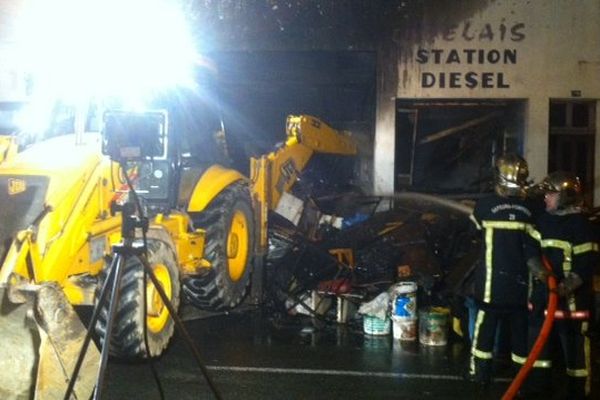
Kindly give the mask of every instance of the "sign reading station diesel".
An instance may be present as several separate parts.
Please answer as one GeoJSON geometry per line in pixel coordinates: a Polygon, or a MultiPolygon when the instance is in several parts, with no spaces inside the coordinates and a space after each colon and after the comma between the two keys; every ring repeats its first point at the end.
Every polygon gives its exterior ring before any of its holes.
{"type": "Polygon", "coordinates": [[[419,64],[461,66],[460,70],[437,72],[426,71],[421,73],[421,88],[466,88],[471,89],[480,88],[489,89],[493,88],[504,89],[510,88],[510,84],[502,71],[495,71],[491,66],[502,65],[513,65],[517,63],[517,51],[514,47],[501,49],[495,48],[489,49],[488,43],[497,42],[504,43],[509,42],[518,43],[525,40],[525,24],[521,22],[507,22],[507,18],[503,18],[498,22],[483,21],[478,23],[471,20],[466,20],[456,25],[452,25],[445,29],[440,38],[443,42],[454,43],[453,48],[435,48],[431,49],[419,48],[416,53],[415,61],[419,64]],[[456,48],[459,41],[465,43],[469,48],[456,48]],[[485,43],[484,48],[477,48],[476,42],[485,43]],[[474,67],[477,66],[490,66],[489,70],[485,67],[474,67]],[[468,68],[471,64],[474,68],[468,68]]]}
{"type": "MultiPolygon", "coordinates": [[[[428,64],[426,63],[451,65],[454,64],[486,65],[507,64],[516,64],[517,60],[517,49],[505,49],[501,50],[493,49],[489,50],[485,49],[452,49],[448,50],[440,49],[425,49],[421,48],[417,50],[416,62],[420,64],[428,64]]],[[[470,71],[466,72],[441,72],[437,73],[429,72],[422,72],[421,77],[421,88],[428,88],[434,87],[443,88],[460,88],[465,87],[471,89],[479,87],[484,88],[496,88],[505,89],[510,88],[510,84],[505,80],[504,72],[481,72],[470,71]]]]}

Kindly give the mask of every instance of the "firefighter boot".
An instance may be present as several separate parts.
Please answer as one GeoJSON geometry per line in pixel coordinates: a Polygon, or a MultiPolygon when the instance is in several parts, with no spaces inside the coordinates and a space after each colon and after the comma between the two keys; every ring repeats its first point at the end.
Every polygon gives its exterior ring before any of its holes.
{"type": "Polygon", "coordinates": [[[568,376],[568,382],[567,387],[568,399],[581,400],[588,398],[586,391],[586,379],[588,378],[582,377],[576,377],[568,376]]]}
{"type": "Polygon", "coordinates": [[[550,393],[551,395],[551,378],[552,378],[550,369],[546,368],[533,368],[523,384],[519,393],[519,398],[530,399],[538,399],[547,398],[550,393]]]}
{"type": "Polygon", "coordinates": [[[473,357],[470,368],[467,374],[465,374],[465,379],[469,381],[477,384],[484,388],[490,387],[491,381],[492,364],[491,360],[480,359],[473,357]]]}

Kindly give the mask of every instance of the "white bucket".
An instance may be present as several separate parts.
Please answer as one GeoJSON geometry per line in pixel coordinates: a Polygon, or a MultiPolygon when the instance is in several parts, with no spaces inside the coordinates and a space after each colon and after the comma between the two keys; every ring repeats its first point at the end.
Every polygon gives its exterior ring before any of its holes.
{"type": "Polygon", "coordinates": [[[408,318],[392,316],[393,326],[393,338],[395,339],[407,341],[413,341],[417,339],[417,318],[408,318]]]}
{"type": "Polygon", "coordinates": [[[372,335],[389,335],[391,330],[391,323],[389,318],[381,319],[374,316],[364,315],[363,318],[363,329],[365,334],[372,335]]]}
{"type": "Polygon", "coordinates": [[[392,316],[400,318],[411,319],[417,319],[417,301],[416,297],[417,289],[417,284],[414,282],[399,282],[394,285],[391,290],[392,304],[392,316]]]}

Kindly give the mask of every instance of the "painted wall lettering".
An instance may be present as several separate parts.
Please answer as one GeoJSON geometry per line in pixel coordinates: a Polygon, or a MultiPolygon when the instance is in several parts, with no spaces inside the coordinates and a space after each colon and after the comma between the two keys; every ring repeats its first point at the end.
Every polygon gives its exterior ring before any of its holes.
{"type": "Polygon", "coordinates": [[[459,24],[448,27],[442,34],[442,38],[446,41],[453,41],[457,39],[461,39],[467,41],[493,41],[506,42],[510,41],[515,42],[522,42],[525,38],[525,24],[521,22],[507,23],[503,17],[500,23],[485,23],[475,24],[472,20],[467,20],[459,24]]]}
{"type": "Polygon", "coordinates": [[[452,49],[448,50],[440,49],[421,49],[417,51],[416,61],[421,64],[429,62],[436,64],[450,64],[454,63],[459,64],[463,63],[470,64],[516,64],[517,60],[517,49],[492,50],[476,49],[452,49]]]}
{"type": "Polygon", "coordinates": [[[458,72],[443,72],[437,73],[423,72],[421,76],[421,88],[428,88],[434,87],[441,88],[460,88],[465,87],[471,89],[479,87],[484,88],[498,88],[505,89],[511,87],[505,80],[504,73],[500,72],[496,73],[492,72],[487,72],[479,73],[470,71],[466,73],[458,72]]]}
{"type": "MultiPolygon", "coordinates": [[[[479,48],[475,47],[459,48],[418,48],[414,59],[416,63],[422,65],[421,88],[448,88],[453,89],[458,88],[507,89],[511,87],[503,69],[518,64],[518,48],[479,48]],[[461,71],[426,72],[427,65],[442,65],[452,67],[466,66],[461,71]],[[490,66],[489,70],[485,67],[480,69],[474,66],[490,66]],[[493,67],[501,67],[500,71],[495,71],[493,67]]],[[[475,43],[480,42],[522,42],[525,38],[525,23],[519,23],[507,24],[503,18],[499,24],[483,23],[476,25],[470,20],[466,20],[459,25],[450,26],[442,35],[442,39],[447,42],[458,40],[475,43]]]]}

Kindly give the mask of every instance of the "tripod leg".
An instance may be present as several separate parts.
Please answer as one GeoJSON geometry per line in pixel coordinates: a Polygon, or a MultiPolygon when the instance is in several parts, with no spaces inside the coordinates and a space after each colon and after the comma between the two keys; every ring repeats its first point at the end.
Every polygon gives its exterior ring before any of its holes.
{"type": "MultiPolygon", "coordinates": [[[[93,397],[94,400],[101,399],[104,377],[109,353],[111,336],[117,305],[119,300],[120,284],[122,275],[123,267],[125,264],[125,256],[117,253],[115,257],[116,261],[114,267],[115,271],[113,272],[112,291],[109,303],[108,315],[104,342],[103,342],[96,386],[93,397]]],[[[108,284],[109,280],[107,280],[106,285],[103,289],[104,290],[108,284]]]]}
{"type": "Polygon", "coordinates": [[[146,272],[147,273],[174,321],[178,329],[187,343],[197,363],[209,386],[217,399],[221,400],[222,397],[211,378],[198,350],[184,325],[155,275],[146,258],[142,256],[140,258],[146,272]]]}
{"type": "Polygon", "coordinates": [[[117,263],[122,262],[120,254],[116,254],[111,263],[107,277],[101,290],[99,298],[94,310],[87,328],[87,332],[81,349],[70,379],[67,389],[65,393],[64,400],[69,400],[72,396],[75,384],[87,352],[92,336],[93,329],[97,322],[103,305],[107,300],[108,286],[113,284],[117,263]]]}

